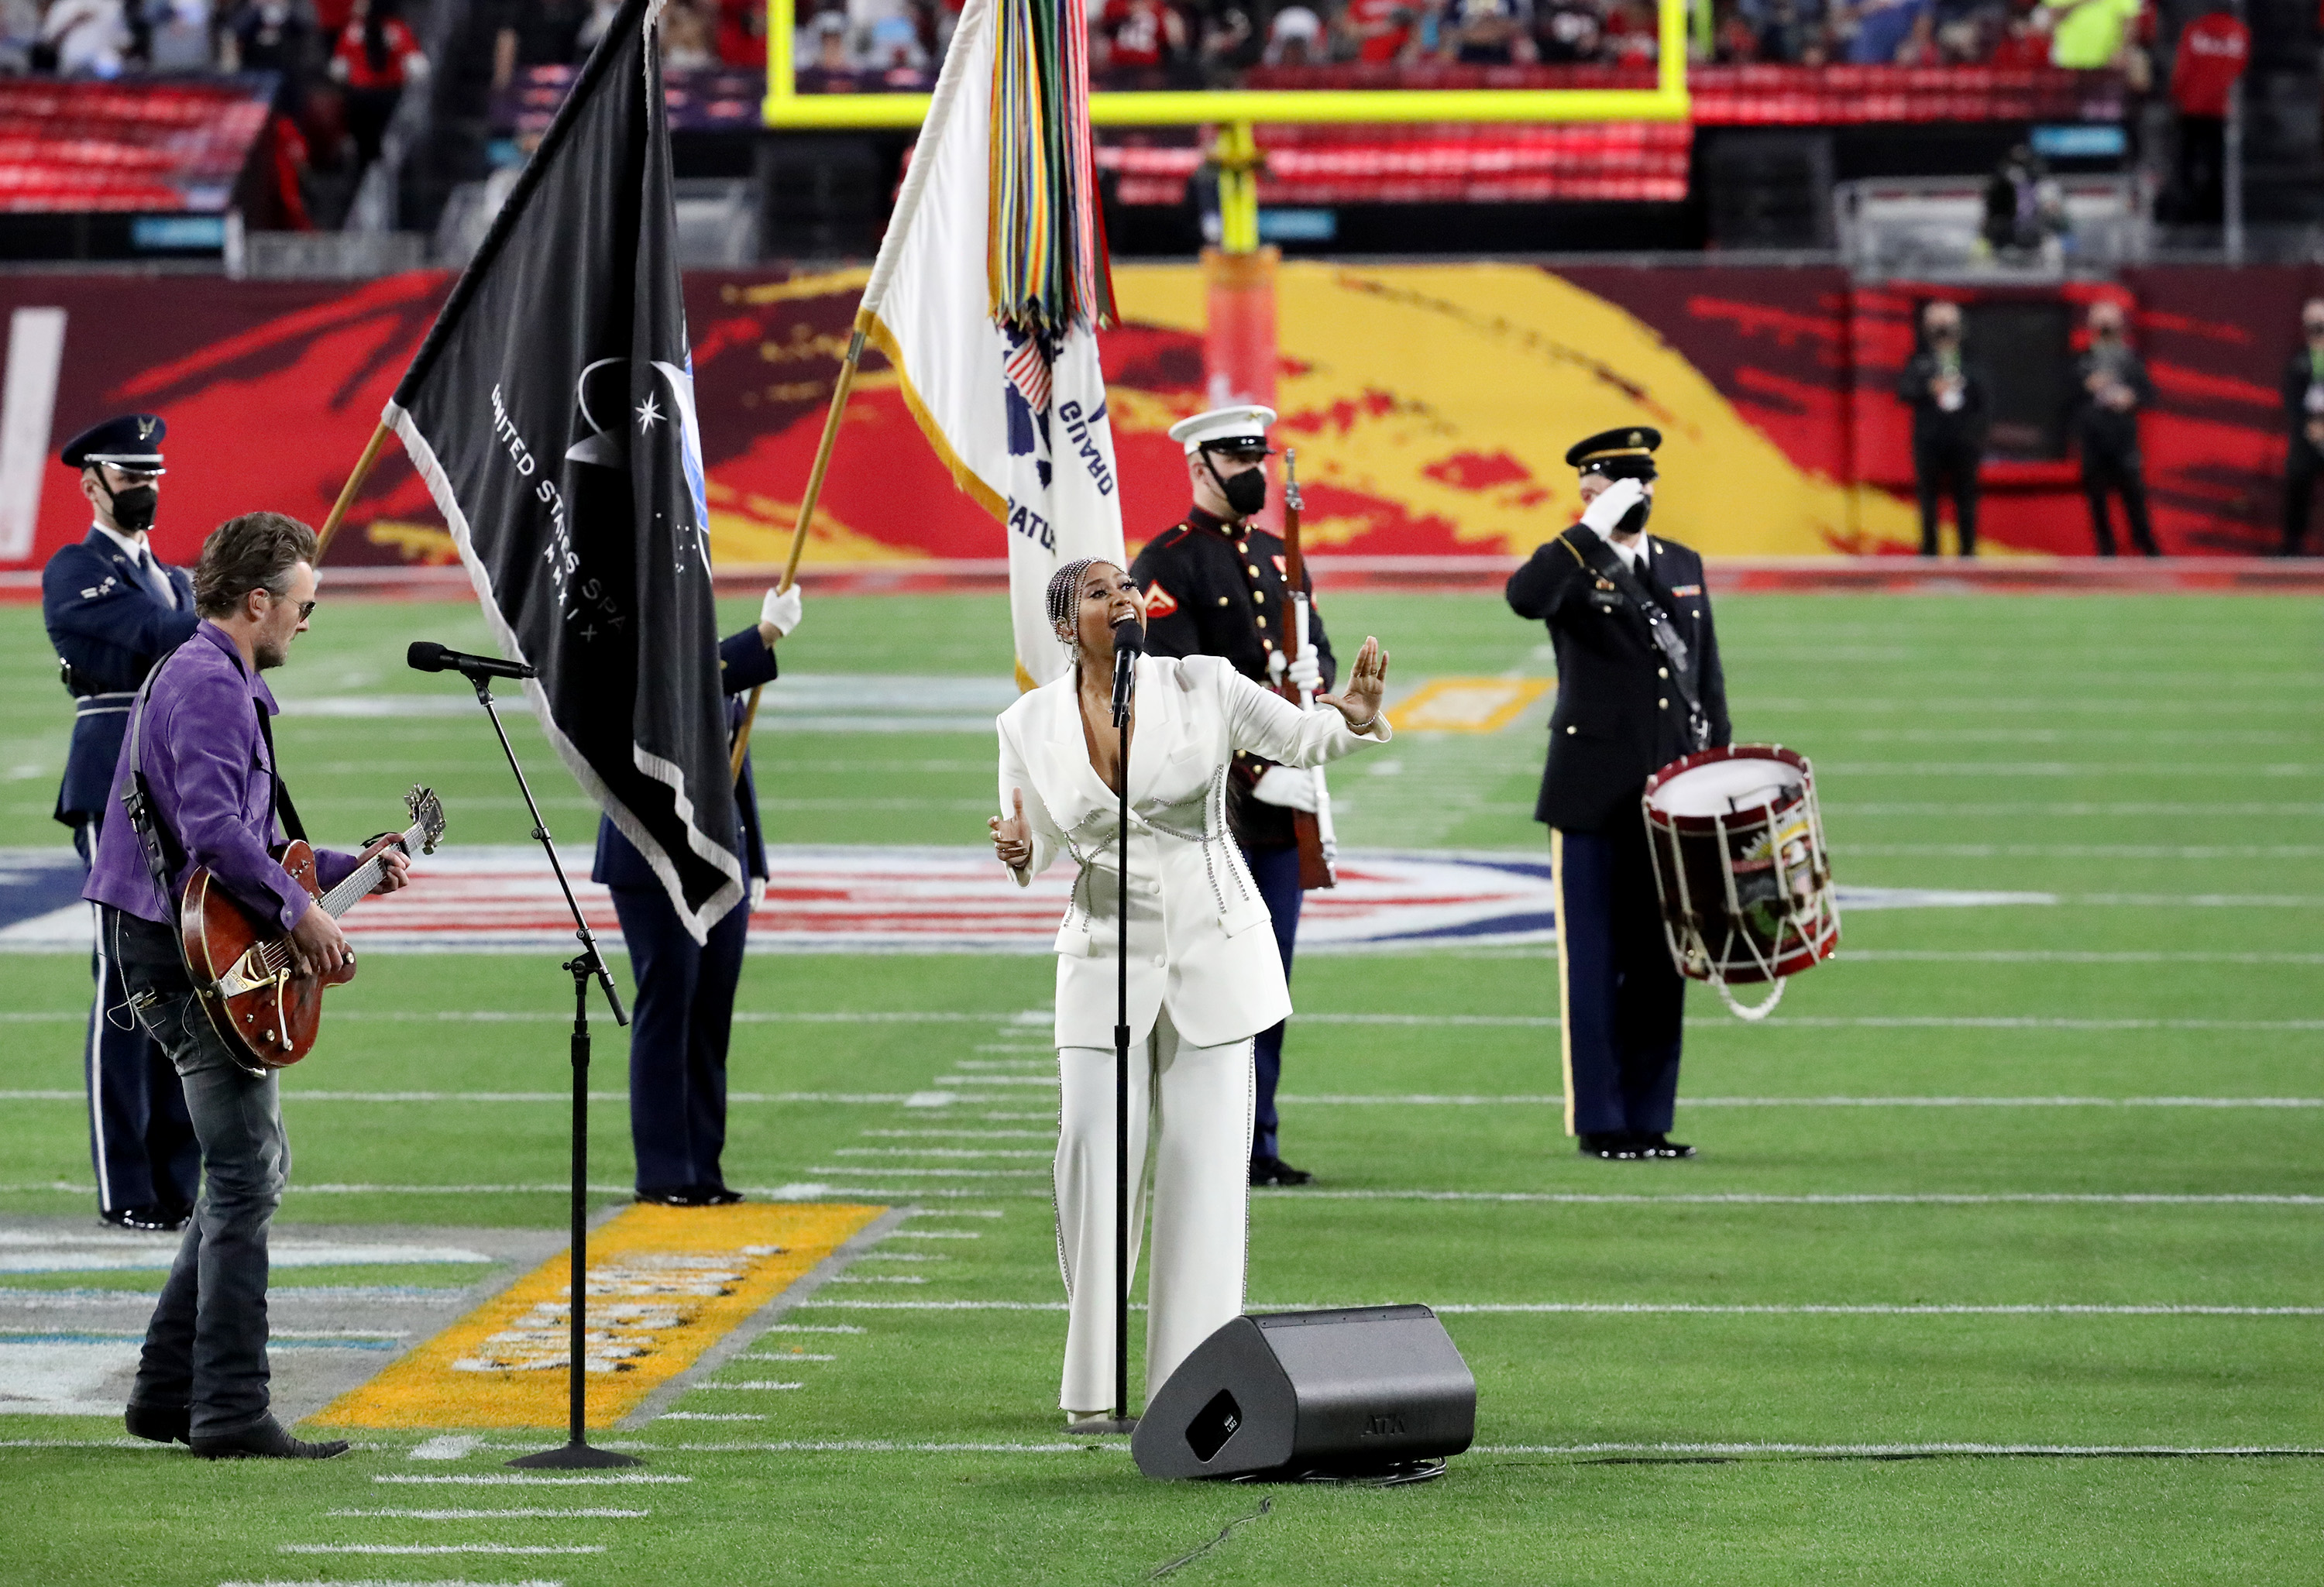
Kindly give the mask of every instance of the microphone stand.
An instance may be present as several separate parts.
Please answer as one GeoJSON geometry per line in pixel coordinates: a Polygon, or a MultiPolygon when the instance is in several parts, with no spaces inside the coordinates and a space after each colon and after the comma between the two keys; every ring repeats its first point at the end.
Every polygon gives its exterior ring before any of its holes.
{"type": "Polygon", "coordinates": [[[1138,650],[1124,647],[1118,631],[1112,712],[1119,742],[1117,953],[1117,1020],[1114,1029],[1115,1063],[1115,1149],[1116,1186],[1115,1254],[1116,1282],[1113,1297],[1114,1377],[1112,1416],[1103,1426],[1081,1425],[1085,1432],[1126,1435],[1135,1432],[1138,1420],[1128,1414],[1128,1324],[1130,1276],[1129,1130],[1130,1034],[1128,1002],[1130,781],[1130,721],[1138,650]]]}
{"type": "Polygon", "coordinates": [[[579,909],[549,832],[497,711],[487,674],[463,669],[493,724],[532,820],[531,835],[545,851],[573,920],[581,952],[560,967],[572,976],[576,1015],[569,1045],[572,1079],[570,1196],[571,1228],[567,1440],[565,1444],[507,1462],[511,1467],[557,1470],[622,1468],[641,1463],[635,1455],[592,1447],[586,1439],[586,1208],[588,1140],[587,1106],[591,1042],[588,1022],[589,984],[593,976],[603,988],[617,1026],[626,1026],[629,1019],[595,939],[579,909]]]}

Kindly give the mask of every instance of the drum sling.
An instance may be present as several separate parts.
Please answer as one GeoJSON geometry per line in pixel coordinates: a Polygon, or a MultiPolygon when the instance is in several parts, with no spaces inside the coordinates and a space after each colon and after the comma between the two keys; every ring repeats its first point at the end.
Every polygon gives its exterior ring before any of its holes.
{"type": "Polygon", "coordinates": [[[1650,636],[1669,664],[1671,679],[1689,712],[1689,740],[1694,751],[1709,748],[1711,726],[1697,692],[1694,654],[1670,615],[1606,539],[1593,533],[1566,538],[1563,542],[1585,567],[1597,573],[1630,601],[1648,626],[1650,636]]]}

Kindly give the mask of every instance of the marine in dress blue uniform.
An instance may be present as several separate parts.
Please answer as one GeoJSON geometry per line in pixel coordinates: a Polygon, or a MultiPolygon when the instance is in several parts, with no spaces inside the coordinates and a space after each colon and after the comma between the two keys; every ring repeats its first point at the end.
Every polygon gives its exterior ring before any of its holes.
{"type": "MultiPolygon", "coordinates": [[[[74,728],[53,815],[69,827],[85,871],[92,863],[134,693],[155,664],[176,650],[198,626],[189,575],[153,558],[145,540],[157,503],[166,426],[158,416],[136,413],[110,420],[75,437],[60,454],[65,466],[78,470],[95,520],[85,540],[59,549],[45,566],[42,581],[44,623],[75,706],[74,728]]],[[[124,1227],[171,1231],[183,1227],[198,1192],[199,1156],[179,1076],[156,1043],[125,1012],[128,998],[118,966],[102,936],[91,955],[96,994],[84,1034],[83,1067],[89,1104],[92,1161],[103,1220],[124,1227]]]]}
{"type": "MultiPolygon", "coordinates": [[[[1185,447],[1196,501],[1184,519],[1144,547],[1130,572],[1148,597],[1147,648],[1157,656],[1219,656],[1263,687],[1274,687],[1303,660],[1287,653],[1295,641],[1281,539],[1249,521],[1265,504],[1267,431],[1277,415],[1263,406],[1245,405],[1199,413],[1173,426],[1168,433],[1185,447]]],[[[1312,773],[1236,754],[1230,769],[1229,819],[1267,905],[1286,975],[1290,974],[1303,896],[1293,810],[1315,808],[1312,773]]],[[[1286,1026],[1279,1021],[1254,1039],[1256,1092],[1250,1184],[1297,1186],[1313,1177],[1281,1160],[1276,1101],[1286,1026]]],[[[1335,667],[1320,616],[1311,607],[1309,681],[1319,694],[1331,687],[1335,667]]]]}
{"type": "MultiPolygon", "coordinates": [[[[642,854],[603,817],[592,876],[610,888],[632,964],[634,1004],[630,1052],[631,1119],[638,1199],[678,1207],[728,1204],[742,1200],[724,1181],[722,1158],[725,1136],[726,1066],[733,1001],[742,964],[751,905],[769,876],[751,760],[746,752],[737,781],[738,846],[753,881],[750,898],[733,907],[697,944],[681,923],[665,889],[642,854]]],[[[778,677],[773,641],[796,628],[801,608],[797,586],[767,595],[761,623],[722,641],[720,653],[731,739],[742,725],[745,708],[741,695],[778,677]]]]}
{"type": "Polygon", "coordinates": [[[1641,425],[1602,432],[1574,446],[1565,459],[1583,475],[1583,521],[1538,549],[1508,581],[1506,597],[1518,616],[1545,622],[1555,650],[1558,689],[1536,817],[1550,827],[1559,937],[1559,992],[1567,1130],[1584,1154],[1612,1160],[1692,1157],[1694,1149],[1669,1140],[1681,1059],[1684,988],[1664,935],[1640,800],[1647,777],[1683,753],[1729,743],[1732,731],[1701,557],[1684,546],[1645,532],[1660,433],[1641,425]],[[1656,639],[1640,598],[1665,614],[1686,651],[1685,677],[1656,639]]]}

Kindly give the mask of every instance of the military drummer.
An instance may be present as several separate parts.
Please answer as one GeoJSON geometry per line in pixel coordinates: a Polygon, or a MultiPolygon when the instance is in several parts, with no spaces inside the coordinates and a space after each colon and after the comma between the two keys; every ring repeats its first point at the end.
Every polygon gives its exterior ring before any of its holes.
{"type": "MultiPolygon", "coordinates": [[[[60,454],[64,466],[76,470],[94,521],[85,539],[60,548],[49,560],[42,576],[44,622],[77,713],[54,817],[69,826],[85,870],[93,860],[134,697],[150,670],[189,637],[199,624],[189,576],[153,557],[148,538],[157,512],[166,426],[159,416],[132,413],[107,420],[75,437],[60,454]]],[[[84,1069],[91,1116],[91,1149],[102,1219],[137,1231],[173,1231],[184,1227],[198,1187],[198,1152],[177,1072],[127,1010],[128,996],[106,944],[100,939],[93,955],[95,1006],[85,1031],[84,1069]]]]}
{"type": "Polygon", "coordinates": [[[1581,473],[1582,521],[1537,550],[1507,582],[1506,599],[1519,616],[1545,622],[1555,649],[1558,689],[1536,818],[1549,826],[1556,902],[1566,1127],[1583,1154],[1611,1161],[1691,1158],[1694,1149],[1669,1140],[1680,1065],[1684,986],[1665,937],[1641,804],[1646,779],[1683,753],[1729,744],[1732,732],[1701,557],[1690,549],[1644,531],[1655,494],[1659,431],[1641,425],[1606,431],[1574,445],[1564,460],[1581,473]]]}

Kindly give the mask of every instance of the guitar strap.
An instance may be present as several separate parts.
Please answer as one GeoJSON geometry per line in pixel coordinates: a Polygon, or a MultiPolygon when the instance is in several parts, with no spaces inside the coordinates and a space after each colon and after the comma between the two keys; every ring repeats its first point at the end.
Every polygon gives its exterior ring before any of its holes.
{"type": "Polygon", "coordinates": [[[269,714],[254,696],[253,704],[262,738],[266,745],[274,814],[281,824],[287,838],[293,841],[307,841],[306,833],[284,783],[280,778],[269,714]]]}
{"type": "Polygon", "coordinates": [[[1647,624],[1651,637],[1666,660],[1673,682],[1688,710],[1690,737],[1696,751],[1710,747],[1711,724],[1698,694],[1693,653],[1668,613],[1606,539],[1592,533],[1579,538],[1586,541],[1586,549],[1575,547],[1572,538],[1564,541],[1584,565],[1612,584],[1631,603],[1647,624]]]}
{"type": "Polygon", "coordinates": [[[148,871],[169,917],[173,931],[180,929],[179,900],[171,883],[182,853],[172,835],[160,821],[142,766],[142,719],[152,685],[162,668],[158,664],[150,670],[138,693],[131,724],[128,785],[120,798],[126,817],[141,847],[148,871]]]}

